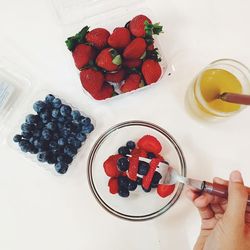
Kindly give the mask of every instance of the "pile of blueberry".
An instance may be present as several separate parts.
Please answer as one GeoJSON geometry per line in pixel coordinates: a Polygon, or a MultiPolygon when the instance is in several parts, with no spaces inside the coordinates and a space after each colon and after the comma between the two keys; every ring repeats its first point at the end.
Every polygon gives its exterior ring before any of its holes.
{"type": "Polygon", "coordinates": [[[69,164],[73,161],[73,157],[76,155],[78,150],[86,139],[88,134],[94,130],[94,126],[91,122],[90,118],[83,116],[78,110],[74,110],[68,105],[62,103],[62,101],[51,94],[46,96],[44,101],[39,100],[33,104],[33,108],[36,114],[28,114],[25,121],[21,126],[21,133],[14,136],[13,141],[17,143],[22,151],[26,153],[37,154],[37,158],[39,162],[46,162],[49,164],[54,164],[57,172],[64,175],[68,169],[69,164]]]}

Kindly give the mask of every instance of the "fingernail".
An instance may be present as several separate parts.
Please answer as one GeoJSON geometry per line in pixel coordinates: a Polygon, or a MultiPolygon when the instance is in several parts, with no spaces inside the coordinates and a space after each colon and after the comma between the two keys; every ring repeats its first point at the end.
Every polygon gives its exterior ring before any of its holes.
{"type": "Polygon", "coordinates": [[[237,182],[242,183],[243,181],[241,174],[239,171],[233,171],[232,173],[231,171],[230,177],[230,181],[235,182],[237,182]]]}

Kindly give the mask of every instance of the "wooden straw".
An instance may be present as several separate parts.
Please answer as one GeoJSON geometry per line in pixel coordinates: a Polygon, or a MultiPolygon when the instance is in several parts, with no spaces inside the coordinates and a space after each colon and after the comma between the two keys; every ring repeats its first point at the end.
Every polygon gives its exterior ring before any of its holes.
{"type": "Polygon", "coordinates": [[[227,102],[238,104],[246,105],[250,105],[250,95],[239,94],[233,93],[226,93],[226,92],[221,94],[217,97],[220,99],[227,102]]]}

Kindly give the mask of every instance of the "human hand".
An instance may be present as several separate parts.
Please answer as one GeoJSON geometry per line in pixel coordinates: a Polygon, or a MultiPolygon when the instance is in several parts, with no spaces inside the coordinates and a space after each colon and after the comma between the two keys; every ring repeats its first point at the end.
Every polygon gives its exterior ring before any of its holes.
{"type": "Polygon", "coordinates": [[[244,185],[240,172],[235,171],[230,174],[230,178],[229,182],[219,178],[214,178],[214,182],[224,185],[228,185],[228,200],[212,195],[205,193],[200,195],[190,189],[187,190],[187,195],[188,197],[198,209],[201,219],[201,231],[193,250],[250,250],[250,213],[246,212],[246,208],[248,196],[248,189],[244,185]]]}

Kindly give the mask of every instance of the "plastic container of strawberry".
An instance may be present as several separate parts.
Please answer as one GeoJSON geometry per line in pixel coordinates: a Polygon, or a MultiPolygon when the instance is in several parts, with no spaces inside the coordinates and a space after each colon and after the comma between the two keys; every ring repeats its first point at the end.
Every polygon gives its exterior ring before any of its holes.
{"type": "MultiPolygon", "coordinates": [[[[67,0],[62,1],[60,0],[52,0],[58,17],[62,26],[63,32],[63,43],[68,38],[73,36],[79,32],[84,26],[89,26],[91,30],[97,28],[105,28],[111,33],[117,27],[123,27],[135,16],[142,14],[151,19],[152,23],[157,23],[161,21],[158,19],[147,6],[146,1],[141,1],[139,2],[134,0],[124,1],[116,1],[108,0],[110,1],[103,0],[97,1],[75,0],[71,1],[67,0]]],[[[161,76],[154,84],[147,84],[141,73],[141,66],[137,69],[140,73],[142,77],[140,87],[134,90],[124,93],[121,91],[121,87],[124,83],[124,81],[118,84],[117,83],[107,82],[114,88],[113,94],[111,97],[104,100],[97,100],[100,101],[107,101],[115,99],[122,95],[126,95],[146,89],[159,83],[167,68],[166,56],[162,50],[161,39],[162,34],[157,35],[153,35],[154,41],[154,47],[158,49],[157,51],[161,60],[160,62],[161,70],[161,76]]],[[[81,72],[76,68],[71,52],[67,51],[73,68],[74,66],[78,75],[81,72]]],[[[90,93],[83,88],[83,92],[95,100],[90,93]]],[[[149,60],[153,55],[148,50],[147,57],[149,60]]],[[[81,84],[80,77],[79,75],[79,84],[81,84]]],[[[128,74],[133,73],[132,69],[128,74]]],[[[65,51],[67,47],[65,43],[65,51]]],[[[154,54],[153,58],[156,58],[154,54]]],[[[164,26],[163,31],[164,33],[164,26]]]]}
{"type": "MultiPolygon", "coordinates": [[[[63,99],[62,97],[50,92],[49,90],[43,90],[23,74],[20,74],[17,69],[13,70],[13,64],[10,68],[8,63],[0,62],[0,143],[10,146],[15,152],[19,152],[27,159],[32,160],[35,164],[40,166],[54,174],[59,175],[67,172],[68,168],[70,170],[71,166],[76,165],[81,157],[83,145],[87,142],[92,131],[94,130],[95,124],[89,116],[63,99]],[[67,157],[67,163],[63,162],[65,159],[65,155],[64,148],[71,145],[67,140],[70,136],[76,138],[75,133],[69,129],[67,138],[65,138],[65,145],[55,145],[56,140],[64,137],[60,134],[57,119],[52,120],[51,114],[48,114],[49,118],[46,121],[41,119],[42,113],[37,114],[32,105],[39,100],[43,101],[45,104],[45,98],[48,94],[52,94],[55,98],[59,98],[62,104],[67,105],[73,111],[79,111],[81,116],[76,124],[80,126],[85,127],[80,123],[80,119],[84,120],[93,125],[91,129],[85,130],[81,143],[77,145],[76,152],[70,156],[72,158],[67,157]],[[50,130],[51,138],[46,141],[42,136],[42,131],[47,127],[49,122],[53,122],[56,128],[54,131],[50,130]],[[34,143],[35,139],[39,144],[41,141],[46,142],[46,148],[35,148],[34,143]],[[32,122],[27,122],[26,117],[31,114],[34,119],[34,114],[40,123],[38,127],[38,121],[32,122]],[[44,153],[49,158],[42,162],[38,160],[38,154],[44,153]],[[28,124],[28,129],[33,128],[28,132],[24,132],[21,127],[28,124]],[[59,162],[58,157],[61,156],[60,168],[55,169],[55,165],[59,162]],[[20,147],[22,143],[29,147],[27,152],[25,148],[20,147]],[[53,151],[51,145],[54,145],[58,150],[53,151]],[[14,143],[14,136],[18,135],[17,141],[14,143]],[[54,138],[56,133],[58,134],[58,138],[54,138]]],[[[74,123],[72,118],[70,122],[69,115],[65,121],[61,121],[61,126],[74,123]]],[[[83,131],[79,131],[79,133],[83,133],[83,131]]],[[[59,113],[60,115],[60,109],[58,109],[59,113]]]]}

